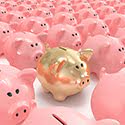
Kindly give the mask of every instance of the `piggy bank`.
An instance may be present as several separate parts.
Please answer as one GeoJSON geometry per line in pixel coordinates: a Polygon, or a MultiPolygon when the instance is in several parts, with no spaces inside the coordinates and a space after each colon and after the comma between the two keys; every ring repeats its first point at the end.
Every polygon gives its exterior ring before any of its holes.
{"type": "Polygon", "coordinates": [[[70,13],[62,12],[58,12],[60,13],[55,14],[53,18],[53,24],[55,25],[60,23],[63,24],[76,25],[77,23],[77,21],[74,15],[70,13]]]}
{"type": "Polygon", "coordinates": [[[95,73],[98,77],[99,79],[99,73],[102,67],[105,67],[106,68],[106,72],[111,73],[113,73],[118,71],[122,68],[125,67],[125,57],[124,46],[120,41],[119,39],[113,37],[107,36],[108,37],[101,35],[97,35],[93,37],[89,37],[83,46],[84,50],[85,48],[89,48],[93,49],[93,55],[89,62],[89,66],[92,73],[95,73]]]}
{"type": "Polygon", "coordinates": [[[58,47],[56,48],[48,49],[46,53],[40,58],[37,64],[37,70],[38,78],[42,85],[44,90],[47,92],[51,92],[56,100],[61,101],[65,100],[66,97],[69,96],[73,95],[80,92],[88,85],[90,81],[89,70],[87,63],[91,57],[93,52],[91,49],[88,49],[78,52],[74,50],[67,48],[62,47],[58,47]]]}
{"type": "Polygon", "coordinates": [[[115,5],[114,7],[117,11],[118,13],[125,14],[125,3],[121,3],[120,1],[120,3],[115,5]]]}
{"type": "Polygon", "coordinates": [[[1,124],[6,125],[18,125],[26,119],[30,112],[35,106],[35,102],[34,99],[35,95],[34,94],[33,83],[36,77],[36,72],[32,69],[25,69],[21,71],[11,66],[7,65],[0,64],[0,100],[1,100],[0,107],[0,120],[1,124]]]}
{"type": "Polygon", "coordinates": [[[55,12],[56,13],[61,12],[65,12],[74,13],[74,10],[71,6],[67,5],[60,5],[56,7],[55,12]]]}
{"type": "Polygon", "coordinates": [[[92,104],[92,110],[95,117],[98,120],[106,118],[109,118],[118,120],[120,123],[120,125],[124,125],[125,123],[125,118],[124,120],[125,110],[124,112],[125,105],[124,107],[125,98],[124,96],[125,88],[124,84],[125,68],[116,73],[110,74],[106,73],[105,69],[103,67],[100,74],[100,80],[93,92],[92,97],[91,106],[92,104]]]}
{"type": "Polygon", "coordinates": [[[47,44],[48,43],[50,47],[64,46],[65,47],[71,48],[77,50],[79,50],[82,46],[83,42],[82,44],[82,40],[81,37],[79,33],[82,29],[83,27],[82,25],[78,26],[75,27],[67,24],[68,25],[58,24],[57,25],[53,25],[48,32],[48,35],[47,36],[43,35],[41,35],[41,40],[42,38],[44,42],[45,40],[47,44]]]}
{"type": "Polygon", "coordinates": [[[45,50],[44,46],[40,40],[39,40],[37,36],[31,33],[25,32],[17,32],[12,34],[6,39],[5,44],[4,50],[5,56],[11,65],[12,65],[20,69],[29,68],[36,68],[36,63],[39,57],[43,54],[45,50]]]}
{"type": "Polygon", "coordinates": [[[105,1],[94,1],[90,3],[93,9],[96,9],[107,4],[106,3],[105,1]]]}
{"type": "Polygon", "coordinates": [[[21,22],[24,18],[25,20],[25,16],[23,15],[24,14],[18,11],[12,11],[8,13],[2,17],[2,21],[6,22],[7,23],[18,23],[21,22]]]}
{"type": "Polygon", "coordinates": [[[45,109],[36,108],[31,112],[29,116],[26,120],[22,125],[34,125],[38,124],[43,125],[41,124],[48,125],[118,125],[120,124],[116,121],[111,119],[106,119],[98,121],[96,121],[90,120],[80,113],[77,112],[69,108],[63,107],[53,107],[51,108],[43,108],[45,109]]]}
{"type": "Polygon", "coordinates": [[[98,18],[99,18],[98,14],[92,9],[83,9],[79,10],[79,11],[75,13],[75,16],[79,24],[82,20],[89,18],[95,18],[93,19],[98,18]]]}
{"type": "Polygon", "coordinates": [[[13,33],[14,30],[13,30],[9,24],[2,22],[0,22],[0,55],[4,53],[3,50],[4,45],[5,43],[5,39],[12,33],[13,33]]]}
{"type": "Polygon", "coordinates": [[[49,23],[48,25],[47,21],[50,22],[50,19],[45,19],[41,17],[36,17],[35,16],[27,18],[21,22],[18,26],[18,28],[16,28],[18,32],[19,31],[24,31],[31,32],[35,34],[37,34],[41,32],[48,32],[49,27],[49,23]]]}
{"type": "Polygon", "coordinates": [[[31,15],[33,16],[37,16],[42,17],[45,19],[46,18],[53,18],[53,14],[49,9],[42,7],[44,8],[39,8],[34,10],[31,15]]]}
{"type": "Polygon", "coordinates": [[[98,34],[102,35],[107,36],[105,35],[110,35],[108,26],[107,26],[105,22],[99,19],[88,18],[84,20],[79,24],[85,25],[84,26],[84,27],[82,31],[79,33],[81,34],[83,43],[85,43],[88,37],[91,36],[100,35],[98,34]]]}
{"type": "Polygon", "coordinates": [[[119,28],[124,28],[125,26],[125,16],[123,14],[113,13],[115,14],[111,14],[105,17],[104,20],[107,25],[108,25],[110,32],[111,35],[114,36],[119,28]]]}
{"type": "Polygon", "coordinates": [[[102,6],[98,8],[97,7],[96,11],[98,14],[100,18],[100,19],[104,19],[105,17],[106,16],[113,13],[117,13],[116,12],[115,8],[114,8],[110,6],[102,6]]]}
{"type": "Polygon", "coordinates": [[[6,8],[1,6],[0,7],[0,20],[2,20],[4,14],[5,16],[8,12],[6,8]]]}
{"type": "Polygon", "coordinates": [[[72,7],[76,12],[82,9],[88,9],[86,8],[90,9],[91,7],[89,3],[79,2],[81,3],[79,3],[72,5],[72,7]]]}

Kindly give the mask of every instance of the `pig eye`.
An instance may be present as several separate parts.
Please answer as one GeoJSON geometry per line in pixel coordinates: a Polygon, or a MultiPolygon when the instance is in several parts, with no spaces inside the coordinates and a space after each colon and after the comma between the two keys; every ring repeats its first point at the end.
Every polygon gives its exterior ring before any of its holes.
{"type": "Polygon", "coordinates": [[[19,89],[17,89],[15,90],[16,94],[19,94],[20,90],[19,92],[19,89]]]}
{"type": "Polygon", "coordinates": [[[43,25],[46,26],[46,24],[43,25]]]}
{"type": "Polygon", "coordinates": [[[113,10],[113,14],[114,13],[117,11],[113,10]]]}
{"type": "Polygon", "coordinates": [[[71,10],[73,9],[69,9],[69,12],[73,11],[71,10]]]}
{"type": "Polygon", "coordinates": [[[75,45],[78,47],[78,44],[75,45]]]}
{"type": "Polygon", "coordinates": [[[3,31],[4,34],[7,32],[3,31]]]}
{"type": "Polygon", "coordinates": [[[22,17],[21,17],[22,19],[24,18],[22,17]]]}
{"type": "Polygon", "coordinates": [[[10,97],[12,97],[12,93],[10,92],[9,92],[6,94],[10,97]]]}
{"type": "Polygon", "coordinates": [[[34,47],[33,43],[32,45],[31,43],[31,47],[34,47]]]}
{"type": "Polygon", "coordinates": [[[21,17],[18,17],[18,19],[21,19],[21,17]]]}
{"type": "Polygon", "coordinates": [[[38,43],[34,44],[37,46],[38,46],[38,43]]]}
{"type": "Polygon", "coordinates": [[[79,67],[80,66],[76,65],[76,68],[79,69],[79,67]]]}
{"type": "Polygon", "coordinates": [[[4,14],[3,10],[1,13],[4,14]]]}
{"type": "Polygon", "coordinates": [[[76,36],[79,34],[75,33],[76,36]]]}
{"type": "Polygon", "coordinates": [[[72,36],[75,36],[73,33],[72,36]]]}
{"type": "Polygon", "coordinates": [[[102,28],[105,28],[105,26],[102,26],[102,28]]]}
{"type": "Polygon", "coordinates": [[[72,21],[72,18],[69,19],[72,21]]]}
{"type": "Polygon", "coordinates": [[[118,50],[121,52],[121,49],[118,50]]]}
{"type": "Polygon", "coordinates": [[[9,33],[9,30],[7,30],[7,33],[9,33]]]}
{"type": "Polygon", "coordinates": [[[40,25],[43,26],[43,24],[40,25]]]}
{"type": "Polygon", "coordinates": [[[91,80],[87,79],[87,83],[88,82],[91,80]]]}
{"type": "Polygon", "coordinates": [[[97,16],[97,14],[94,14],[94,16],[97,16]]]}
{"type": "Polygon", "coordinates": [[[81,67],[83,67],[83,63],[81,63],[81,67]]]}

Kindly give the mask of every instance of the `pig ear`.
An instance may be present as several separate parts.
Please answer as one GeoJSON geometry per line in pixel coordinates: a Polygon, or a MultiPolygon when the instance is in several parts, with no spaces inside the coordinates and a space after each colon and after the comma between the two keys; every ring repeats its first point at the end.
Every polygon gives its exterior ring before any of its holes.
{"type": "Polygon", "coordinates": [[[39,40],[40,38],[41,42],[46,43],[47,37],[48,37],[48,33],[39,33],[37,36],[39,40]]]}
{"type": "Polygon", "coordinates": [[[12,29],[17,30],[18,28],[18,23],[14,22],[15,23],[11,23],[10,26],[12,29]]]}
{"type": "Polygon", "coordinates": [[[79,16],[79,13],[77,12],[75,12],[74,15],[77,20],[79,16]]]}
{"type": "Polygon", "coordinates": [[[49,25],[50,27],[52,24],[52,19],[54,18],[48,17],[50,18],[46,18],[45,20],[49,25]]]}
{"type": "Polygon", "coordinates": [[[62,23],[64,21],[65,17],[65,15],[63,13],[59,19],[59,23],[62,23]]]}
{"type": "Polygon", "coordinates": [[[26,11],[22,13],[24,14],[23,15],[26,17],[30,17],[31,16],[30,12],[26,11]]]}
{"type": "Polygon", "coordinates": [[[80,59],[84,61],[89,61],[93,54],[93,50],[91,49],[85,49],[82,51],[80,51],[80,59]]]}
{"type": "Polygon", "coordinates": [[[36,71],[34,69],[30,68],[29,69],[25,69],[19,72],[18,77],[18,78],[22,80],[25,84],[33,86],[33,83],[36,77],[36,71]]]}
{"type": "Polygon", "coordinates": [[[125,37],[121,37],[120,40],[120,41],[124,46],[125,44],[125,37]]]}
{"type": "Polygon", "coordinates": [[[101,120],[97,122],[97,125],[120,125],[120,123],[118,121],[110,119],[103,119],[105,120],[101,120]]]}
{"type": "Polygon", "coordinates": [[[91,34],[95,29],[97,25],[96,21],[95,23],[89,25],[88,30],[91,34]]]}
{"type": "Polygon", "coordinates": [[[62,28],[57,34],[58,39],[61,39],[63,36],[65,32],[65,29],[62,28]]]}
{"type": "Polygon", "coordinates": [[[116,18],[113,22],[114,25],[118,25],[120,23],[121,19],[122,18],[117,17],[119,18],[116,18]]]}
{"type": "Polygon", "coordinates": [[[84,28],[84,25],[80,24],[82,25],[77,25],[76,28],[79,33],[83,33],[82,32],[84,28]]]}
{"type": "Polygon", "coordinates": [[[17,54],[18,54],[21,44],[22,46],[23,41],[21,40],[15,40],[15,41],[12,45],[12,49],[13,47],[15,51],[16,49],[17,54]]]}
{"type": "Polygon", "coordinates": [[[106,21],[105,19],[105,23],[109,26],[111,23],[111,19],[107,19],[106,21]]]}

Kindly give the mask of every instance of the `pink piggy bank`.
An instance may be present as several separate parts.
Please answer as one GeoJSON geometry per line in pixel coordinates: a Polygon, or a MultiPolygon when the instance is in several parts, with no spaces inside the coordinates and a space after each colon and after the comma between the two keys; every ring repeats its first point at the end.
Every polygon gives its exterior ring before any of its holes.
{"type": "Polygon", "coordinates": [[[22,21],[24,18],[25,20],[25,16],[23,15],[24,14],[18,11],[12,11],[3,16],[2,21],[6,22],[7,23],[18,23],[22,21]]]}
{"type": "Polygon", "coordinates": [[[39,16],[45,18],[43,19],[48,18],[53,18],[53,14],[52,13],[49,9],[45,8],[37,8],[39,9],[35,9],[32,13],[31,15],[34,16],[39,16]]]}
{"type": "Polygon", "coordinates": [[[96,9],[107,4],[106,3],[105,1],[94,1],[89,4],[91,5],[93,9],[96,9]]]}
{"type": "Polygon", "coordinates": [[[55,12],[56,13],[61,12],[65,12],[74,13],[74,10],[71,6],[67,5],[60,5],[56,7],[55,12]]]}
{"type": "Polygon", "coordinates": [[[111,14],[107,16],[106,16],[104,20],[107,25],[108,25],[110,32],[111,35],[114,36],[118,30],[120,28],[124,28],[125,26],[125,16],[124,15],[115,13],[116,14],[111,14]]]}
{"type": "Polygon", "coordinates": [[[25,19],[25,20],[20,23],[16,29],[18,30],[16,31],[24,31],[31,32],[37,34],[41,32],[48,32],[49,28],[49,24],[48,25],[47,21],[50,22],[50,20],[53,20],[50,18],[51,19],[47,18],[49,19],[45,19],[41,17],[37,17],[33,16],[35,17],[30,17],[25,19]]]}
{"type": "Polygon", "coordinates": [[[25,69],[21,71],[11,66],[7,65],[0,64],[0,100],[1,100],[0,107],[0,120],[1,124],[6,125],[18,125],[25,120],[28,116],[30,112],[35,106],[36,105],[34,99],[35,95],[34,94],[33,83],[36,77],[36,72],[32,69],[25,69]]]}
{"type": "Polygon", "coordinates": [[[96,74],[98,77],[99,79],[99,73],[102,67],[105,67],[106,68],[106,72],[111,73],[117,72],[118,71],[122,68],[125,67],[125,54],[124,49],[125,49],[123,44],[116,38],[108,36],[107,37],[102,35],[97,35],[93,37],[89,37],[86,42],[83,46],[84,50],[85,48],[89,48],[93,49],[93,53],[94,53],[92,57],[89,62],[90,70],[91,72],[96,74]]]}
{"type": "Polygon", "coordinates": [[[62,12],[55,14],[55,15],[53,19],[53,24],[55,25],[60,23],[63,24],[76,25],[77,23],[77,21],[74,15],[70,13],[62,12]]]}
{"type": "Polygon", "coordinates": [[[101,19],[104,19],[105,17],[106,16],[113,13],[116,13],[116,11],[113,7],[109,6],[102,6],[98,8],[97,7],[96,11],[101,19]]]}
{"type": "Polygon", "coordinates": [[[8,12],[6,8],[5,7],[1,7],[0,5],[0,20],[2,20],[4,14],[5,16],[8,12]]]}
{"type": "Polygon", "coordinates": [[[104,22],[105,21],[103,21],[99,19],[88,18],[84,20],[80,23],[83,25],[84,25],[84,27],[82,31],[80,33],[82,37],[83,41],[83,42],[87,42],[86,41],[89,36],[93,36],[101,34],[99,35],[106,35],[104,36],[109,35],[110,35],[108,27],[104,22]]]}
{"type": "Polygon", "coordinates": [[[98,14],[92,9],[83,9],[79,10],[79,11],[75,13],[75,16],[79,24],[82,20],[89,18],[95,18],[93,19],[98,18],[99,18],[98,14]]]}
{"type": "MultiPolygon", "coordinates": [[[[82,46],[82,42],[81,37],[79,33],[82,29],[83,28],[82,24],[81,26],[76,26],[76,27],[66,24],[68,25],[59,24],[57,25],[53,25],[50,29],[48,33],[48,36],[46,42],[51,46],[49,47],[54,47],[61,46],[71,48],[77,50],[79,50],[82,46]]],[[[45,39],[44,37],[46,36],[42,37],[45,39]]]]}
{"type": "Polygon", "coordinates": [[[11,28],[9,24],[2,22],[0,22],[0,55],[4,53],[3,50],[5,42],[5,39],[12,33],[13,33],[14,30],[11,28]]]}
{"type": "Polygon", "coordinates": [[[118,3],[120,4],[116,4],[114,7],[117,11],[118,13],[125,14],[125,3],[118,3]]]}
{"type": "Polygon", "coordinates": [[[91,7],[89,3],[79,2],[81,3],[79,3],[72,5],[72,7],[76,12],[82,9],[90,9],[91,7]]]}
{"type": "Polygon", "coordinates": [[[43,125],[120,125],[117,121],[109,119],[102,120],[98,121],[94,121],[90,120],[83,115],[77,112],[72,110],[73,109],[62,107],[56,107],[54,108],[46,108],[42,109],[36,108],[31,112],[29,116],[26,120],[22,125],[34,125],[38,124],[43,125]]]}
{"type": "Polygon", "coordinates": [[[125,107],[124,105],[125,101],[124,92],[125,94],[125,85],[124,87],[125,79],[125,68],[116,73],[110,74],[106,73],[104,68],[103,68],[100,74],[100,80],[93,92],[92,97],[91,106],[92,104],[92,110],[94,115],[97,120],[108,118],[115,119],[119,121],[120,123],[120,125],[125,125],[125,121],[124,117],[125,113],[124,109],[125,107]]]}
{"type": "Polygon", "coordinates": [[[8,37],[9,38],[5,40],[6,43],[4,48],[5,56],[10,63],[12,65],[20,69],[29,68],[36,68],[36,63],[39,57],[44,53],[45,49],[43,45],[39,39],[38,40],[37,36],[31,33],[25,32],[16,32],[18,33],[14,33],[8,37]]]}

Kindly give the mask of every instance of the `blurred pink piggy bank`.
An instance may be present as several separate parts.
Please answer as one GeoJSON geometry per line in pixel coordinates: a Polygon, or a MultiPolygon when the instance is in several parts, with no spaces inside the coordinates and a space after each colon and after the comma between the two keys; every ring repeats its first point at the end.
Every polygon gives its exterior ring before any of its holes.
{"type": "MultiPolygon", "coordinates": [[[[82,29],[83,28],[82,24],[81,26],[76,26],[76,27],[66,24],[68,25],[58,24],[57,25],[53,25],[50,29],[48,33],[48,35],[47,40],[45,40],[50,46],[51,47],[56,47],[61,46],[71,48],[77,50],[79,50],[82,46],[83,42],[82,44],[82,40],[81,37],[79,33],[82,29]]],[[[42,37],[41,35],[41,39],[44,38],[45,36],[42,37]]]]}
{"type": "Polygon", "coordinates": [[[92,104],[92,110],[94,115],[97,120],[108,118],[115,119],[119,121],[120,123],[120,125],[125,125],[125,121],[124,117],[125,113],[124,107],[125,108],[124,104],[125,102],[125,96],[124,98],[125,90],[125,72],[125,68],[124,68],[118,72],[117,73],[109,74],[106,73],[104,68],[103,68],[100,74],[100,80],[93,92],[92,97],[91,106],[92,104]]]}
{"type": "Polygon", "coordinates": [[[45,49],[43,45],[39,39],[38,40],[37,36],[31,33],[25,32],[16,32],[18,33],[14,33],[7,38],[9,39],[6,39],[6,43],[4,48],[5,56],[10,63],[12,65],[20,69],[29,68],[36,68],[36,63],[39,57],[44,53],[45,49]]]}
{"type": "Polygon", "coordinates": [[[76,12],[82,9],[88,9],[92,8],[89,3],[79,2],[81,3],[79,3],[72,5],[72,7],[76,12]]]}
{"type": "Polygon", "coordinates": [[[11,28],[9,24],[2,22],[0,22],[0,55],[4,53],[3,51],[4,43],[5,45],[5,40],[8,36],[9,35],[12,33],[13,33],[14,30],[11,28]]]}
{"type": "Polygon", "coordinates": [[[76,25],[77,23],[77,21],[74,15],[70,13],[62,12],[60,12],[56,14],[55,15],[53,19],[53,23],[54,25],[62,23],[60,24],[63,24],[76,25]]]}
{"type": "Polygon", "coordinates": [[[113,7],[109,6],[102,6],[98,8],[97,7],[96,11],[101,19],[104,19],[105,17],[106,16],[113,13],[116,13],[116,11],[113,7]]]}
{"type": "Polygon", "coordinates": [[[0,20],[2,20],[4,14],[5,16],[8,12],[6,8],[5,7],[1,7],[0,5],[0,20]]]}
{"type": "Polygon", "coordinates": [[[118,13],[125,14],[125,3],[118,3],[120,4],[116,4],[114,7],[117,11],[118,13]]]}
{"type": "Polygon", "coordinates": [[[104,20],[107,25],[108,25],[110,32],[110,33],[113,37],[115,35],[119,28],[124,28],[125,26],[125,16],[123,14],[113,13],[115,14],[111,14],[107,16],[106,16],[104,20]]]}
{"type": "Polygon", "coordinates": [[[111,73],[113,73],[118,71],[122,68],[125,67],[125,54],[124,49],[125,49],[123,44],[116,38],[108,36],[107,37],[102,35],[97,35],[93,37],[89,37],[86,42],[83,46],[84,50],[85,48],[89,48],[93,49],[93,53],[94,53],[92,57],[89,62],[90,70],[91,72],[96,74],[99,78],[99,73],[102,67],[105,67],[106,68],[106,72],[111,73]]]}
{"type": "Polygon", "coordinates": [[[60,5],[56,7],[55,12],[56,13],[61,12],[65,12],[74,13],[74,10],[71,6],[67,5],[60,5]]]}
{"type": "Polygon", "coordinates": [[[24,31],[31,32],[37,34],[41,32],[48,32],[49,28],[49,26],[48,22],[49,24],[52,19],[51,18],[45,19],[41,17],[36,17],[34,16],[32,17],[27,18],[20,23],[16,29],[18,31],[24,31]]]}
{"type": "Polygon", "coordinates": [[[93,9],[96,9],[107,4],[106,3],[105,1],[92,1],[94,2],[90,3],[93,9]]]}
{"type": "Polygon", "coordinates": [[[0,120],[1,124],[6,125],[18,125],[26,119],[30,112],[35,106],[36,105],[34,100],[35,96],[34,94],[33,83],[35,79],[36,75],[36,71],[35,73],[34,69],[25,69],[21,71],[11,66],[7,65],[0,64],[0,100],[1,100],[0,107],[0,120]]]}
{"type": "Polygon", "coordinates": [[[75,13],[75,16],[79,24],[82,20],[89,18],[95,18],[93,19],[98,18],[99,18],[98,14],[92,9],[83,9],[79,10],[79,11],[75,13]]]}
{"type": "Polygon", "coordinates": [[[33,16],[39,16],[45,18],[43,19],[48,18],[53,18],[53,14],[49,9],[42,7],[44,8],[39,8],[34,10],[31,14],[33,16]]]}
{"type": "Polygon", "coordinates": [[[24,122],[22,125],[34,125],[38,124],[43,125],[120,125],[117,121],[109,119],[108,119],[97,121],[90,120],[83,115],[77,112],[72,110],[72,109],[64,107],[52,107],[50,108],[43,108],[45,109],[34,108],[34,109],[30,114],[28,118],[24,122]]]}

